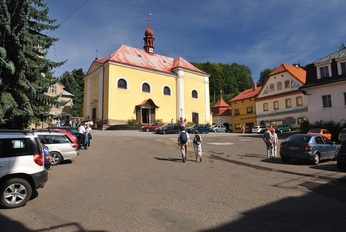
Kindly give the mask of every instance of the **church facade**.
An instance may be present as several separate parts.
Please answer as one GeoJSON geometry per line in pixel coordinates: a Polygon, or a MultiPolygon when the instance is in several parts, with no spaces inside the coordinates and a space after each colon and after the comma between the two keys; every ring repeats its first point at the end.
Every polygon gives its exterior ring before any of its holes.
{"type": "Polygon", "coordinates": [[[171,122],[177,122],[181,116],[188,122],[196,123],[211,123],[210,103],[209,94],[209,79],[210,75],[198,69],[181,57],[173,58],[154,53],[154,41],[153,32],[150,27],[150,18],[148,22],[148,27],[145,31],[144,44],[143,49],[123,45],[107,58],[99,59],[94,60],[84,78],[84,116],[90,119],[98,125],[107,126],[119,124],[127,124],[129,120],[134,121],[139,124],[145,124],[160,121],[168,123],[171,122]]]}

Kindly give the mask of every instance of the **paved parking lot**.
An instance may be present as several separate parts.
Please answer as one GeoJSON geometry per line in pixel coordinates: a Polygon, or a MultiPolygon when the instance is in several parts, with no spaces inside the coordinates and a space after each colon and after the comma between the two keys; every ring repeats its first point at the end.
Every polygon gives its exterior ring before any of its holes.
{"type": "Polygon", "coordinates": [[[202,163],[196,163],[191,152],[186,163],[182,163],[177,144],[177,135],[159,135],[151,133],[135,131],[93,131],[93,138],[90,149],[80,150],[80,154],[75,161],[62,164],[49,170],[49,179],[45,188],[38,190],[38,196],[24,207],[11,210],[0,209],[0,223],[3,231],[182,231],[344,231],[346,192],[346,174],[337,170],[335,161],[323,162],[317,166],[298,161],[294,161],[289,164],[283,164],[280,159],[267,159],[265,155],[265,147],[260,135],[251,134],[210,133],[203,136],[203,146],[204,158],[202,163]]]}

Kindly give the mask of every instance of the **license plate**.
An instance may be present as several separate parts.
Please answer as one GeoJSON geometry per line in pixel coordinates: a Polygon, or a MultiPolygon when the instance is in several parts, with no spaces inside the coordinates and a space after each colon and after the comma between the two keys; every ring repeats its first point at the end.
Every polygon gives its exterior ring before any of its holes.
{"type": "Polygon", "coordinates": [[[291,146],[289,146],[289,150],[299,150],[299,147],[291,146]]]}

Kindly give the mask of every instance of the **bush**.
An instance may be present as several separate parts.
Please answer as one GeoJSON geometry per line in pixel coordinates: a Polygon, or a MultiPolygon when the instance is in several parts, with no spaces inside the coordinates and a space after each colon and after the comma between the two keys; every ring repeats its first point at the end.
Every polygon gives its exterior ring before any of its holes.
{"type": "Polygon", "coordinates": [[[136,125],[137,123],[138,122],[134,119],[129,119],[128,121],[128,125],[136,125]]]}

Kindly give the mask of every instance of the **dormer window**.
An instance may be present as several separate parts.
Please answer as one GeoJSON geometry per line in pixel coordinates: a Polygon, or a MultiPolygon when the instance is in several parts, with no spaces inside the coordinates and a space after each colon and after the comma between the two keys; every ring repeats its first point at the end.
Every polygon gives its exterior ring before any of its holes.
{"type": "Polygon", "coordinates": [[[344,63],[340,63],[340,75],[345,74],[346,74],[346,62],[342,62],[344,63]]]}
{"type": "Polygon", "coordinates": [[[328,66],[323,66],[325,67],[320,67],[320,78],[322,78],[329,77],[329,73],[328,66]]]}

